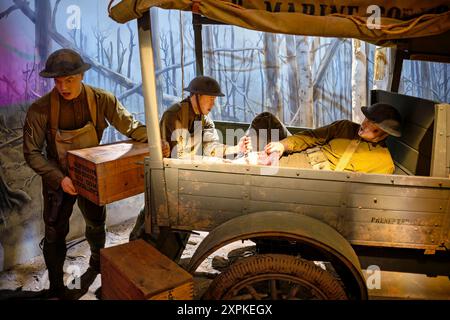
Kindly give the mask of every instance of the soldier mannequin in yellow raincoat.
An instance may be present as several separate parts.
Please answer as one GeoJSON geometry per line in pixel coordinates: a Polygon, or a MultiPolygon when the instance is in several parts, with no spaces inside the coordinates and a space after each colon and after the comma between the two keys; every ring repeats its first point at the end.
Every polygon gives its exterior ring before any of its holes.
{"type": "MultiPolygon", "coordinates": [[[[132,116],[111,93],[87,85],[82,82],[85,71],[91,66],[84,62],[79,54],[69,48],[56,51],[49,56],[44,70],[39,75],[46,78],[54,78],[55,85],[53,90],[34,102],[28,110],[24,126],[23,154],[28,165],[42,177],[43,187],[45,234],[43,241],[43,253],[49,276],[50,285],[49,296],[64,297],[66,290],[63,281],[63,267],[66,254],[66,246],[65,239],[69,231],[69,220],[76,200],[86,223],[85,235],[91,249],[90,268],[95,273],[99,273],[99,250],[105,246],[105,225],[106,211],[104,206],[99,206],[78,195],[66,168],[66,154],[68,150],[97,146],[109,122],[120,132],[135,141],[147,142],[146,126],[135,120],[132,116]]],[[[168,155],[169,148],[166,142],[163,148],[163,154],[168,155]]]]}
{"type": "Polygon", "coordinates": [[[278,142],[271,142],[264,148],[267,154],[277,153],[282,156],[279,162],[279,166],[311,168],[323,170],[346,171],[386,174],[393,174],[395,167],[391,156],[384,140],[390,135],[400,137],[401,116],[395,108],[388,104],[377,103],[361,109],[366,119],[360,124],[345,120],[335,121],[329,125],[315,129],[303,131],[285,138],[278,142]]]}

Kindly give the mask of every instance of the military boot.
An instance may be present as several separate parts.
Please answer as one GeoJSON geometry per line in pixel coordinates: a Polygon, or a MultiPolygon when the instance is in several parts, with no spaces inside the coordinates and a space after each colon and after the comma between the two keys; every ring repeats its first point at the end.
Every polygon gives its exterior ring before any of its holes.
{"type": "Polygon", "coordinates": [[[66,254],[66,245],[64,241],[59,241],[51,243],[47,242],[47,240],[44,240],[43,253],[45,262],[48,270],[48,274],[50,285],[48,293],[48,297],[54,297],[59,298],[63,297],[65,291],[64,280],[64,272],[63,268],[66,254]]]}

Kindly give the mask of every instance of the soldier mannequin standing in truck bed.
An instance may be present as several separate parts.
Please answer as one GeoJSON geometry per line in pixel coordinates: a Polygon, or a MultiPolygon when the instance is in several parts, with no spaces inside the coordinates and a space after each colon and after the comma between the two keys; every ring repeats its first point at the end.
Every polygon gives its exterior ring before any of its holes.
{"type": "MultiPolygon", "coordinates": [[[[173,105],[167,109],[161,117],[160,126],[161,138],[169,143],[171,151],[171,158],[177,158],[184,159],[196,156],[225,157],[233,157],[237,154],[242,154],[246,152],[251,142],[248,136],[242,137],[237,145],[233,146],[226,145],[221,143],[213,121],[208,115],[214,107],[215,99],[219,96],[224,96],[221,90],[219,83],[213,78],[206,76],[199,76],[194,78],[184,90],[189,92],[190,96],[180,102],[173,105]]],[[[130,240],[133,240],[144,237],[144,219],[145,221],[144,209],[142,209],[139,214],[135,225],[130,235],[130,240]]],[[[179,234],[168,234],[164,239],[160,238],[167,246],[172,242],[186,243],[189,234],[177,233],[179,234]]],[[[181,252],[169,252],[171,249],[163,249],[164,253],[175,260],[180,256],[181,252]]]]}
{"type": "Polygon", "coordinates": [[[192,80],[184,90],[189,92],[190,96],[180,102],[173,105],[166,110],[161,118],[160,125],[161,135],[162,139],[168,141],[170,145],[172,153],[172,158],[184,158],[195,155],[202,155],[216,157],[221,157],[232,156],[246,151],[246,147],[251,141],[246,137],[242,137],[237,145],[233,146],[226,145],[221,143],[213,121],[208,115],[214,107],[215,100],[219,96],[224,96],[218,83],[215,79],[207,76],[198,76],[192,80]],[[198,138],[195,136],[197,128],[199,136],[198,138]]]}

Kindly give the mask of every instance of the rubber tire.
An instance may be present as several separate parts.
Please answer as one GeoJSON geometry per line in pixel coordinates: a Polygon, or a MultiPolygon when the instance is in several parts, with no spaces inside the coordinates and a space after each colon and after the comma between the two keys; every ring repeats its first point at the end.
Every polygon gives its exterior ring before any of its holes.
{"type": "Polygon", "coordinates": [[[226,300],[229,290],[242,281],[246,280],[252,276],[261,275],[269,273],[283,274],[293,276],[307,282],[313,283],[326,297],[327,300],[347,300],[348,298],[341,283],[332,275],[310,261],[292,256],[280,254],[261,254],[238,260],[215,278],[205,293],[202,299],[209,300],[226,300]]]}

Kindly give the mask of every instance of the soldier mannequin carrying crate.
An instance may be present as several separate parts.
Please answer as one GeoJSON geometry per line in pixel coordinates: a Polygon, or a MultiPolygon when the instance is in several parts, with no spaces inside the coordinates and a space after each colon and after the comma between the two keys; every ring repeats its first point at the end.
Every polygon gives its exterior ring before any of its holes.
{"type": "MultiPolygon", "coordinates": [[[[90,245],[91,255],[89,263],[91,272],[96,275],[99,271],[99,250],[105,246],[105,225],[106,211],[104,206],[99,206],[84,198],[79,196],[67,172],[66,153],[71,150],[97,146],[109,122],[121,133],[134,140],[144,142],[148,141],[146,127],[138,121],[134,120],[132,116],[111,93],[87,85],[82,82],[84,74],[91,66],[83,61],[79,54],[69,49],[60,49],[51,54],[47,60],[45,69],[39,75],[46,78],[54,78],[55,86],[52,91],[33,103],[28,110],[24,126],[23,149],[25,159],[29,166],[42,177],[43,185],[45,236],[43,240],[43,254],[48,271],[50,284],[49,297],[64,298],[66,289],[63,282],[63,267],[66,254],[66,244],[65,239],[69,231],[69,220],[76,200],[86,223],[85,235],[90,245]],[[46,151],[44,156],[44,145],[46,145],[46,151]]],[[[168,144],[162,143],[163,154],[169,154],[168,144]]]]}

